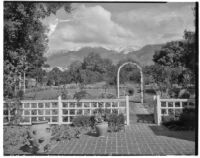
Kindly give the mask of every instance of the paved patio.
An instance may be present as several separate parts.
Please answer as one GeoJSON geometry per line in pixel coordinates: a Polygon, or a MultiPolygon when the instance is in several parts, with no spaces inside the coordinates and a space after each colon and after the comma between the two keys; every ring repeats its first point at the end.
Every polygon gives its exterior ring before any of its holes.
{"type": "MultiPolygon", "coordinates": [[[[150,117],[145,117],[150,115],[144,108],[141,104],[136,104],[130,103],[130,114],[131,124],[130,126],[126,126],[125,131],[121,131],[116,133],[107,133],[106,137],[97,137],[93,134],[89,133],[84,134],[78,139],[73,139],[69,141],[59,142],[53,147],[51,151],[44,155],[195,155],[195,131],[169,131],[167,128],[150,123],[143,123],[146,121],[142,121],[138,122],[139,119],[149,120],[150,117]]],[[[13,152],[9,152],[9,154],[20,155],[27,154],[31,153],[24,152],[17,147],[13,149],[13,152]]]]}
{"type": "Polygon", "coordinates": [[[145,116],[147,116],[147,120],[149,120],[149,114],[145,108],[140,104],[130,103],[130,113],[131,125],[126,127],[125,131],[114,133],[107,133],[107,137],[96,137],[92,134],[88,133],[83,135],[78,139],[71,140],[66,142],[60,142],[56,147],[51,150],[48,154],[59,155],[116,155],[195,155],[195,131],[170,131],[166,128],[162,126],[158,126],[154,124],[140,123],[136,121],[142,118],[139,116],[143,116],[142,119],[146,119],[145,116]]]}
{"type": "Polygon", "coordinates": [[[194,132],[190,131],[191,132],[180,132],[170,131],[163,127],[156,126],[153,124],[134,124],[126,128],[125,132],[123,131],[116,133],[108,133],[106,137],[96,137],[89,134],[82,135],[79,139],[75,139],[67,142],[60,142],[55,148],[51,150],[48,154],[59,155],[63,155],[61,154],[68,155],[194,155],[195,151],[194,132]]]}

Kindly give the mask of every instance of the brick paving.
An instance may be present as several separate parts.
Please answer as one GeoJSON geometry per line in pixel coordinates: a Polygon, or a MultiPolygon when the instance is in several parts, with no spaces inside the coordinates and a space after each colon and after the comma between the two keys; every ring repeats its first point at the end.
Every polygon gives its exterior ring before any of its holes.
{"type": "Polygon", "coordinates": [[[53,149],[48,153],[49,155],[53,154],[54,155],[97,155],[194,155],[195,151],[194,132],[190,131],[170,131],[165,128],[161,126],[157,126],[153,124],[144,124],[138,123],[140,124],[133,124],[126,127],[125,131],[114,133],[109,133],[104,137],[96,137],[88,135],[87,134],[83,135],[78,139],[71,140],[67,142],[61,142],[53,149]]]}
{"type": "MultiPolygon", "coordinates": [[[[125,127],[125,131],[123,130],[119,132],[115,133],[109,133],[104,137],[96,137],[90,134],[84,134],[78,139],[73,139],[69,141],[61,142],[57,143],[57,145],[49,152],[44,154],[51,155],[195,155],[195,131],[170,131],[166,128],[162,126],[158,126],[154,124],[140,123],[137,121],[140,115],[149,115],[146,109],[140,104],[134,103],[130,103],[130,119],[131,125],[125,127]]],[[[12,154],[22,154],[21,151],[15,152],[12,154]]],[[[25,154],[31,154],[29,153],[22,153],[25,154]]]]}
{"type": "Polygon", "coordinates": [[[131,124],[130,126],[126,126],[125,131],[121,131],[116,133],[109,133],[104,137],[96,137],[88,134],[84,134],[78,139],[71,140],[67,142],[61,142],[47,154],[52,155],[195,155],[195,135],[194,131],[169,131],[167,128],[153,124],[138,123],[139,116],[144,115],[149,115],[148,110],[143,107],[140,103],[134,103],[130,102],[130,120],[131,124]]]}

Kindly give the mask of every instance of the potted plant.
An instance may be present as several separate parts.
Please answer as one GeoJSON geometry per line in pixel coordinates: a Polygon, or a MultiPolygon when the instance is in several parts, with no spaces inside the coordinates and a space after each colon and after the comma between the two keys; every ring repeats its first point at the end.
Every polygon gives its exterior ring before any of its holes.
{"type": "Polygon", "coordinates": [[[37,122],[32,122],[32,125],[29,132],[29,136],[31,137],[30,142],[32,145],[32,146],[37,148],[38,149],[37,153],[42,153],[46,151],[46,147],[50,144],[51,134],[52,133],[50,127],[48,123],[48,121],[39,121],[37,122]]]}
{"type": "Polygon", "coordinates": [[[95,124],[96,132],[98,136],[103,137],[106,135],[108,128],[107,115],[105,110],[100,108],[96,110],[95,115],[95,124]]]}

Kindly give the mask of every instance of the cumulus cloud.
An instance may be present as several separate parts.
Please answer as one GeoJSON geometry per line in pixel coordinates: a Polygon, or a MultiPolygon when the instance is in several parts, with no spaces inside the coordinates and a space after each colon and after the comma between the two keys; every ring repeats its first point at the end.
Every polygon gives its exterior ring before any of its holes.
{"type": "Polygon", "coordinates": [[[115,47],[130,45],[132,40],[136,40],[134,37],[134,33],[128,29],[122,27],[111,19],[111,13],[100,6],[88,7],[82,5],[72,14],[72,19],[65,22],[57,22],[56,23],[54,19],[49,25],[50,26],[49,41],[50,50],[61,49],[67,49],[71,50],[83,46],[101,46],[112,49],[115,49],[115,47]]]}
{"type": "Polygon", "coordinates": [[[159,7],[145,7],[135,8],[131,10],[118,12],[113,13],[111,10],[107,10],[100,5],[87,6],[83,4],[78,6],[72,13],[71,15],[65,13],[64,10],[60,10],[56,16],[52,16],[42,21],[49,26],[49,52],[53,52],[56,50],[76,50],[86,46],[96,47],[101,46],[108,49],[119,50],[126,48],[130,49],[134,48],[136,49],[141,47],[147,44],[162,43],[172,40],[182,39],[184,29],[194,29],[194,19],[191,8],[191,5],[186,5],[179,7],[170,7],[167,5],[159,5],[159,7]]]}
{"type": "Polygon", "coordinates": [[[119,13],[114,16],[115,21],[122,24],[123,27],[128,29],[133,28],[131,29],[135,34],[135,36],[139,39],[141,39],[139,45],[159,43],[163,43],[171,40],[175,40],[180,39],[183,37],[183,33],[185,29],[194,30],[194,18],[192,10],[192,6],[194,6],[194,3],[188,3],[188,4],[180,7],[177,2],[175,5],[177,7],[173,7],[173,3],[167,3],[169,4],[154,6],[156,7],[151,7],[149,8],[147,4],[146,7],[135,9],[127,12],[123,12],[119,13]]]}

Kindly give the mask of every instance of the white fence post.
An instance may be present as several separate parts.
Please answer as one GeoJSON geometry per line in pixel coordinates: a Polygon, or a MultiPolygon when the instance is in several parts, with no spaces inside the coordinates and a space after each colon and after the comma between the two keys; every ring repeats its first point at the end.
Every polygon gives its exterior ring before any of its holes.
{"type": "Polygon", "coordinates": [[[157,102],[156,113],[156,117],[157,117],[155,121],[157,125],[160,125],[161,121],[161,106],[160,95],[157,95],[157,102]]]}
{"type": "Polygon", "coordinates": [[[127,121],[127,125],[130,125],[129,110],[129,96],[127,94],[126,99],[126,111],[127,121]]]}
{"type": "Polygon", "coordinates": [[[59,96],[58,99],[58,124],[61,125],[62,123],[62,105],[61,96],[59,96]]]}
{"type": "Polygon", "coordinates": [[[11,116],[10,113],[10,109],[8,109],[8,123],[10,123],[11,116]]]}

